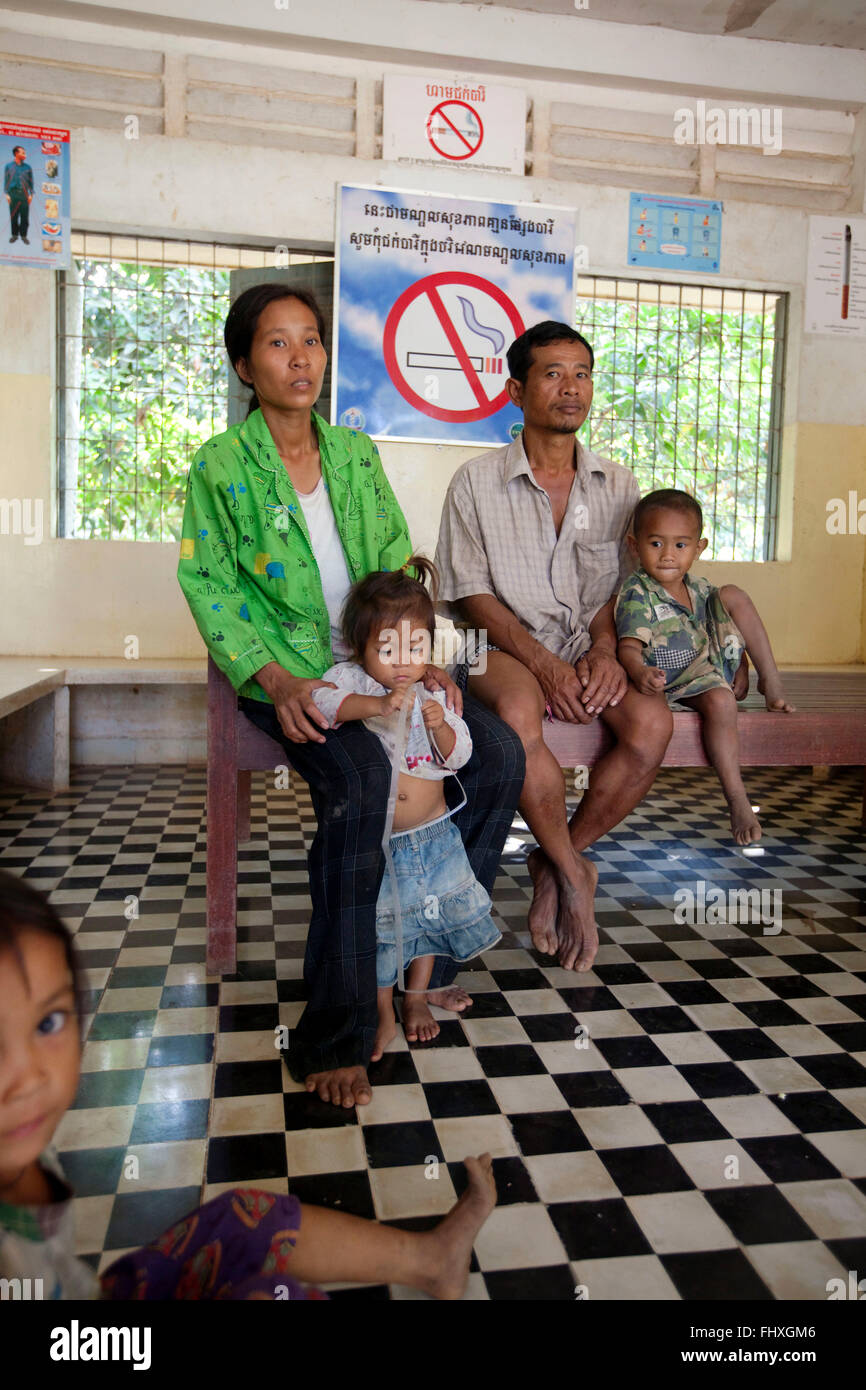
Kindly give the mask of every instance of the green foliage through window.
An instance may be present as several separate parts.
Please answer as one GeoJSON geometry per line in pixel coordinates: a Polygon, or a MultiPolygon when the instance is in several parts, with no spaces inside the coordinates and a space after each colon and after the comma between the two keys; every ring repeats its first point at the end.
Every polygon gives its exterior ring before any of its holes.
{"type": "Polygon", "coordinates": [[[592,449],[634,470],[643,491],[675,486],[696,495],[705,512],[706,559],[755,561],[773,557],[781,388],[784,297],[774,293],[580,276],[575,326],[594,346],[594,407],[581,436],[592,449]]]}

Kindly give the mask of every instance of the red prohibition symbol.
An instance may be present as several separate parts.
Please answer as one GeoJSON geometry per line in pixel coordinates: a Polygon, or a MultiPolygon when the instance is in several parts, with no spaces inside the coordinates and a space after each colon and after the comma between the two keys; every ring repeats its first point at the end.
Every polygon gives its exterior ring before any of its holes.
{"type": "Polygon", "coordinates": [[[419,280],[403,291],[390,310],[383,333],[383,354],[386,367],[393,384],[407,402],[423,414],[444,422],[468,423],[488,418],[507,404],[509,397],[505,387],[493,398],[489,397],[439,293],[440,286],[458,285],[481,291],[495,301],[505,313],[517,338],[524,332],[524,325],[516,307],[498,286],[480,276],[467,272],[442,271],[419,280]],[[421,396],[409,383],[399,365],[395,344],[398,328],[406,310],[421,296],[427,297],[478,404],[468,409],[454,410],[438,406],[421,396]]]}
{"type": "Polygon", "coordinates": [[[448,100],[440,103],[431,111],[426,124],[426,131],[428,139],[438,154],[450,160],[464,160],[475,154],[480,148],[484,135],[484,128],[480,115],[476,109],[462,100],[448,100]],[[460,130],[455,122],[460,117],[453,108],[461,108],[469,112],[478,126],[478,135],[475,144],[460,130]],[[449,130],[437,130],[440,137],[444,134],[456,136],[458,141],[457,153],[453,153],[439,145],[434,137],[435,121],[437,115],[449,130]],[[447,113],[446,108],[451,108],[454,120],[447,113]],[[460,146],[466,146],[461,152],[460,146]]]}

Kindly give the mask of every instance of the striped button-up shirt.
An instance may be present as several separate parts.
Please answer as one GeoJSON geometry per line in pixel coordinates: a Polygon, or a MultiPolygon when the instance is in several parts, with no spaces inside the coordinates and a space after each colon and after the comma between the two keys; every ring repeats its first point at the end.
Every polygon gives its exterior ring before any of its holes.
{"type": "Polygon", "coordinates": [[[577,467],[558,538],[548,493],[536,482],[525,453],[522,433],[510,444],[470,460],[458,469],[449,487],[442,516],[436,558],[442,579],[440,598],[451,603],[476,594],[491,594],[509,608],[536,641],[572,664],[590,645],[589,624],[634,567],[624,537],[641,490],[631,470],[597,455],[577,443],[577,467]]]}

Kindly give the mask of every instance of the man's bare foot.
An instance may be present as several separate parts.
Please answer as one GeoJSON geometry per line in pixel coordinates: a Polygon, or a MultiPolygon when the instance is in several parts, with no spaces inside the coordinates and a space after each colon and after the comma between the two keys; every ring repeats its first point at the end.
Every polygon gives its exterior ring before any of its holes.
{"type": "Polygon", "coordinates": [[[780,678],[774,677],[765,679],[759,678],[757,683],[759,692],[764,696],[767,710],[774,712],[795,712],[795,707],[786,700],[780,678]]]}
{"type": "Polygon", "coordinates": [[[379,1060],[382,1056],[388,1045],[396,1035],[396,1020],[393,1004],[393,989],[379,989],[377,1003],[378,1011],[378,1024],[371,1057],[371,1063],[379,1060]]]}
{"type": "Polygon", "coordinates": [[[372,1093],[365,1066],[357,1065],[308,1075],[305,1082],[305,1087],[308,1092],[316,1091],[323,1101],[348,1108],[356,1105],[365,1105],[371,1103],[372,1093]]]}
{"type": "Polygon", "coordinates": [[[594,916],[594,896],[598,878],[598,870],[595,863],[576,854],[577,881],[570,882],[559,873],[559,911],[556,924],[558,943],[559,962],[562,968],[583,971],[590,969],[598,949],[598,931],[594,916]]]}
{"type": "Polygon", "coordinates": [[[440,1027],[430,1012],[425,995],[408,993],[403,996],[401,1004],[402,1023],[407,1042],[429,1042],[439,1034],[440,1027]]]}
{"type": "Polygon", "coordinates": [[[437,1300],[458,1300],[465,1290],[474,1240],[496,1204],[496,1189],[490,1153],[477,1156],[464,1159],[469,1184],[456,1204],[433,1231],[424,1235],[423,1239],[429,1243],[430,1255],[424,1260],[431,1273],[423,1289],[437,1300]]]}
{"type": "Polygon", "coordinates": [[[741,845],[747,845],[758,841],[762,835],[761,826],[747,798],[742,801],[733,801],[729,803],[731,826],[734,838],[741,845]]]}
{"type": "Polygon", "coordinates": [[[426,993],[426,1001],[428,1005],[434,1005],[455,1012],[461,1012],[470,1006],[473,1000],[466,990],[456,986],[446,986],[426,993]]]}
{"type": "Polygon", "coordinates": [[[540,848],[536,848],[529,855],[526,862],[533,884],[534,893],[528,916],[528,923],[533,945],[542,954],[555,955],[559,945],[556,927],[559,904],[558,887],[552,866],[546,854],[540,848]]]}
{"type": "Polygon", "coordinates": [[[735,673],[732,685],[733,692],[737,701],[743,700],[749,694],[749,665],[747,656],[744,650],[740,665],[735,673]]]}

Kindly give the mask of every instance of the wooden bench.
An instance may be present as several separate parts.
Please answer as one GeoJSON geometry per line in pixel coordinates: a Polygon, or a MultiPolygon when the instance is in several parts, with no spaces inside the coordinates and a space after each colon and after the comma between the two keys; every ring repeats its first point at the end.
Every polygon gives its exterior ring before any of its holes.
{"type": "MultiPolygon", "coordinates": [[[[287,766],[284,747],[255,727],[237,708],[237,698],[230,684],[209,657],[208,666],[207,873],[208,974],[232,973],[236,970],[237,845],[250,837],[250,772],[287,766]]],[[[742,766],[854,765],[866,769],[866,671],[785,671],[786,692],[799,711],[791,715],[770,715],[754,689],[740,706],[739,724],[742,766]]],[[[562,767],[592,766],[612,743],[604,725],[598,720],[587,726],[554,721],[545,723],[544,738],[562,767]]],[[[663,766],[703,767],[708,765],[701,741],[699,719],[694,712],[675,712],[673,734],[663,766]]]]}

